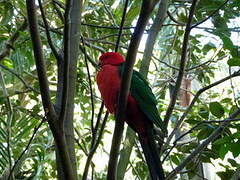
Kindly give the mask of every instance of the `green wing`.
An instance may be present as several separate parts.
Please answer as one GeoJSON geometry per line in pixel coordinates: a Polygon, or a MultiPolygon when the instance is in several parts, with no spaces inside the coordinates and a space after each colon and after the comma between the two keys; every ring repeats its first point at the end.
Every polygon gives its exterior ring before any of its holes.
{"type": "MultiPolygon", "coordinates": [[[[144,113],[156,126],[160,128],[165,132],[165,127],[161,118],[160,117],[156,105],[157,107],[157,101],[152,91],[147,82],[140,73],[134,70],[133,71],[130,89],[131,94],[135,99],[139,105],[141,109],[144,113]]],[[[124,65],[123,63],[119,68],[121,74],[123,73],[124,65]]]]}

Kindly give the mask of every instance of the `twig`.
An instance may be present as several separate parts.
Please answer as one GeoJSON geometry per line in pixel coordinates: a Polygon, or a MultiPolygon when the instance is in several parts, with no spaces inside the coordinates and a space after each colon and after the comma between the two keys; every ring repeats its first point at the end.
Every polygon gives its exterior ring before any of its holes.
{"type": "MultiPolygon", "coordinates": [[[[162,161],[163,162],[164,162],[174,148],[175,147],[176,147],[178,141],[182,139],[183,137],[192,132],[198,127],[203,124],[219,123],[222,123],[226,121],[227,120],[212,120],[208,121],[202,121],[193,126],[193,127],[184,133],[182,134],[176,139],[175,140],[173,143],[173,145],[170,149],[166,154],[162,161]]],[[[232,122],[236,122],[240,121],[239,117],[238,119],[230,119],[228,120],[232,122]]]]}
{"type": "Polygon", "coordinates": [[[94,129],[93,128],[92,141],[91,146],[93,146],[96,140],[97,131],[99,127],[101,118],[103,112],[104,106],[104,102],[102,102],[101,105],[101,107],[100,107],[96,123],[94,129]]]}
{"type": "MultiPolygon", "coordinates": [[[[236,96],[235,89],[232,79],[230,79],[230,82],[233,95],[234,102],[236,106],[237,108],[238,106],[238,104],[236,96]]],[[[229,74],[232,74],[232,70],[230,66],[229,67],[229,74]]]]}
{"type": "Polygon", "coordinates": [[[171,11],[167,11],[167,15],[168,15],[170,19],[178,25],[183,26],[187,25],[183,23],[178,21],[174,18],[170,12],[171,11]]]}
{"type": "MultiPolygon", "coordinates": [[[[116,33],[112,34],[109,34],[95,39],[93,38],[83,38],[87,41],[91,41],[98,42],[100,40],[102,40],[112,37],[120,35],[116,33]]],[[[131,33],[124,33],[120,36],[127,35],[131,35],[131,33]]]]}
{"type": "Polygon", "coordinates": [[[191,26],[191,30],[192,29],[203,23],[212,17],[221,9],[230,1],[228,0],[227,0],[215,10],[207,17],[204,19],[191,26]]]}
{"type": "Polygon", "coordinates": [[[118,52],[118,50],[120,42],[122,35],[123,28],[126,17],[127,9],[128,5],[128,1],[130,0],[126,0],[123,11],[123,13],[120,26],[118,36],[116,43],[115,50],[115,52],[118,52]]]}
{"type": "Polygon", "coordinates": [[[173,130],[169,136],[165,144],[166,147],[170,142],[172,138],[176,132],[177,130],[181,125],[185,118],[191,110],[195,103],[198,99],[201,94],[207,90],[224,82],[225,82],[225,81],[237,76],[240,76],[240,70],[233,73],[233,74],[226,77],[209,85],[205,87],[204,87],[197,92],[187,109],[186,109],[181,117],[177,122],[174,129],[173,130]]]}
{"type": "Polygon", "coordinates": [[[84,40],[82,36],[81,35],[81,39],[83,46],[84,59],[87,71],[88,80],[90,92],[91,105],[92,111],[91,123],[91,127],[92,135],[94,134],[94,110],[95,112],[94,105],[93,91],[92,86],[91,77],[89,68],[86,53],[87,55],[86,50],[84,40]]]}
{"type": "Polygon", "coordinates": [[[14,170],[18,163],[29,148],[35,136],[42,125],[46,120],[47,119],[42,119],[42,120],[39,125],[35,127],[32,135],[28,142],[28,143],[25,147],[25,148],[22,152],[18,158],[15,162],[13,166],[10,171],[8,178],[8,180],[10,180],[12,173],[13,175],[14,170]]]}
{"type": "Polygon", "coordinates": [[[109,9],[104,1],[105,0],[100,0],[102,3],[104,7],[104,8],[107,12],[110,17],[109,20],[110,18],[113,22],[115,26],[116,25],[118,24],[116,22],[113,14],[109,9]]]}
{"type": "Polygon", "coordinates": [[[222,122],[218,128],[205,140],[188,156],[182,161],[180,165],[173,170],[167,177],[168,180],[171,179],[187,165],[192,159],[202,151],[223,132],[226,126],[228,126],[231,121],[229,120],[236,118],[240,113],[240,109],[237,110],[229,116],[226,120],[222,122]]]}
{"type": "Polygon", "coordinates": [[[0,67],[11,73],[17,77],[23,84],[26,88],[31,90],[39,94],[40,92],[29,85],[28,85],[26,81],[25,83],[25,80],[18,74],[11,69],[6,66],[5,66],[1,64],[0,63],[0,67]]]}
{"type": "Polygon", "coordinates": [[[43,9],[41,0],[38,0],[39,6],[41,12],[41,16],[43,20],[45,29],[48,42],[49,45],[55,57],[59,62],[60,60],[61,62],[62,58],[57,51],[53,44],[50,33],[48,24],[47,20],[45,16],[44,10],[43,9]]]}
{"type": "Polygon", "coordinates": [[[104,119],[102,123],[101,128],[99,132],[99,135],[96,141],[96,143],[95,141],[93,145],[92,143],[92,146],[88,155],[87,160],[85,166],[83,175],[82,180],[86,180],[90,164],[94,154],[98,146],[99,145],[102,138],[103,133],[108,117],[109,113],[107,112],[106,111],[104,119]]]}
{"type": "MultiPolygon", "coordinates": [[[[97,63],[96,63],[87,53],[86,56],[88,60],[92,65],[94,67],[97,69],[98,67],[97,63]]],[[[84,51],[83,46],[80,45],[79,47],[82,52],[84,53],[84,51]]]]}
{"type": "Polygon", "coordinates": [[[168,123],[174,108],[178,96],[178,92],[179,92],[183,76],[184,76],[185,66],[187,59],[187,54],[189,35],[190,37],[191,25],[192,21],[196,5],[198,0],[193,0],[190,10],[188,20],[185,31],[183,43],[182,47],[182,51],[180,63],[178,75],[175,86],[174,87],[172,95],[166,114],[164,118],[164,122],[166,127],[168,126],[168,123]]]}
{"type": "MultiPolygon", "coordinates": [[[[93,24],[83,23],[81,24],[84,26],[94,27],[97,28],[110,29],[114,29],[119,30],[120,28],[121,27],[109,26],[102,26],[93,24]]],[[[136,26],[133,26],[129,27],[123,27],[124,30],[134,29],[135,27],[136,26]]]]}
{"type": "MultiPolygon", "coordinates": [[[[54,0],[52,0],[53,7],[56,11],[58,16],[63,23],[64,23],[64,18],[60,10],[57,6],[58,5],[59,7],[59,4],[54,0]]],[[[63,9],[64,9],[64,8],[63,7],[63,9]]]]}

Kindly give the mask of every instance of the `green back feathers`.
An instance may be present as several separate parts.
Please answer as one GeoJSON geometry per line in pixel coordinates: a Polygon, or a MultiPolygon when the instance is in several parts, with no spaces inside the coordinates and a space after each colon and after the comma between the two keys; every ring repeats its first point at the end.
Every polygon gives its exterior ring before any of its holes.
{"type": "MultiPolygon", "coordinates": [[[[152,91],[147,82],[140,73],[134,70],[133,71],[130,89],[131,94],[135,99],[139,105],[141,109],[144,113],[156,126],[160,128],[165,132],[167,130],[165,130],[163,122],[159,115],[157,108],[157,101],[152,91]]],[[[125,63],[122,63],[121,67],[120,65],[119,67],[120,75],[122,75],[125,63]]]]}

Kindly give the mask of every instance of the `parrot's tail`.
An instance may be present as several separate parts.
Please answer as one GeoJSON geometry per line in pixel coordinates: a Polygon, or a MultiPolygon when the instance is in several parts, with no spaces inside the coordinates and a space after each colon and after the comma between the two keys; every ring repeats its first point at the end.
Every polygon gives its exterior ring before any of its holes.
{"type": "Polygon", "coordinates": [[[145,156],[146,161],[148,165],[149,170],[151,175],[152,180],[165,180],[165,177],[164,172],[162,167],[162,163],[160,161],[157,149],[156,144],[153,137],[153,132],[154,131],[150,130],[152,132],[148,132],[148,133],[147,137],[142,138],[140,135],[139,138],[143,152],[145,156]]]}

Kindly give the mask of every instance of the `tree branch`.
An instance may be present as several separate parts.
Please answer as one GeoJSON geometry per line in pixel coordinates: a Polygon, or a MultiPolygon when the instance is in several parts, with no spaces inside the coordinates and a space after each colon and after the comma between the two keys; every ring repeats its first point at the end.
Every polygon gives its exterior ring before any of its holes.
{"type": "Polygon", "coordinates": [[[69,88],[68,82],[69,70],[70,52],[70,13],[72,6],[72,0],[67,0],[66,3],[64,18],[65,19],[64,34],[64,52],[63,71],[63,84],[62,82],[63,87],[62,92],[62,96],[61,107],[59,117],[59,121],[62,125],[61,126],[63,127],[64,120],[66,116],[66,112],[68,96],[69,88]]]}
{"type": "Polygon", "coordinates": [[[124,122],[123,120],[126,108],[128,94],[130,86],[133,67],[136,57],[140,41],[145,28],[152,11],[158,1],[153,0],[150,2],[147,0],[143,0],[140,15],[138,19],[137,25],[132,36],[128,50],[126,58],[126,62],[123,73],[120,90],[117,113],[116,116],[116,122],[113,136],[111,149],[108,167],[107,179],[110,180],[115,180],[116,178],[116,169],[118,157],[119,150],[121,142],[122,135],[124,127],[124,122]]]}
{"type": "Polygon", "coordinates": [[[184,76],[185,66],[187,59],[188,42],[190,34],[191,29],[191,25],[195,9],[196,5],[198,0],[193,0],[190,10],[188,20],[185,31],[183,43],[182,47],[182,51],[180,63],[178,75],[175,86],[174,87],[171,99],[165,116],[164,121],[164,122],[167,128],[168,124],[168,123],[172,113],[175,106],[178,95],[180,88],[183,76],[184,76]]]}
{"type": "Polygon", "coordinates": [[[42,46],[39,34],[37,22],[36,11],[35,2],[31,0],[26,0],[28,16],[29,26],[31,36],[32,40],[33,48],[35,59],[37,71],[39,79],[40,87],[40,91],[42,99],[43,106],[46,114],[49,117],[56,117],[56,114],[51,101],[49,89],[49,86],[46,73],[46,69],[44,61],[43,56],[42,46]]]}
{"type": "Polygon", "coordinates": [[[62,59],[62,57],[61,57],[56,49],[53,44],[50,33],[48,24],[47,20],[45,16],[44,10],[43,9],[41,0],[38,0],[39,6],[41,13],[41,14],[44,24],[45,29],[48,42],[49,45],[54,55],[57,60],[57,61],[61,61],[62,59]]]}
{"type": "Polygon", "coordinates": [[[207,90],[224,82],[234,77],[240,76],[240,70],[239,70],[228,76],[207,86],[205,87],[204,87],[197,92],[187,109],[186,109],[181,117],[177,122],[175,127],[169,136],[165,144],[166,147],[170,142],[176,132],[180,127],[186,117],[191,110],[195,103],[198,99],[201,94],[207,90]]]}
{"type": "Polygon", "coordinates": [[[13,166],[10,171],[9,175],[8,176],[8,180],[10,180],[11,176],[13,173],[20,160],[21,160],[24,154],[26,154],[26,152],[29,148],[35,136],[42,125],[46,120],[47,119],[42,119],[42,120],[39,124],[39,125],[35,127],[31,137],[28,142],[26,146],[25,147],[25,148],[22,152],[18,158],[15,162],[13,166]]]}
{"type": "Polygon", "coordinates": [[[126,0],[123,11],[123,13],[120,26],[118,35],[117,42],[116,40],[115,52],[118,52],[118,50],[122,34],[124,24],[126,17],[127,9],[128,5],[128,1],[130,0],[126,0]]]}
{"type": "MultiPolygon", "coordinates": [[[[166,16],[166,12],[168,5],[168,0],[162,0],[159,5],[158,11],[155,19],[154,20],[153,24],[150,29],[145,48],[144,53],[143,59],[141,64],[139,72],[146,78],[147,76],[152,55],[153,55],[153,49],[158,33],[161,29],[165,18],[166,16]]],[[[119,180],[123,180],[129,161],[129,160],[132,150],[136,136],[134,131],[128,126],[127,129],[124,146],[122,150],[121,149],[120,157],[118,165],[118,169],[122,170],[117,172],[117,179],[119,180]]]]}
{"type": "Polygon", "coordinates": [[[72,164],[69,157],[65,138],[63,130],[57,121],[57,115],[54,108],[50,98],[49,86],[47,77],[46,73],[46,69],[44,61],[43,56],[42,46],[39,34],[37,20],[35,2],[34,0],[26,0],[27,10],[29,25],[30,32],[32,41],[35,60],[38,76],[42,101],[44,109],[48,122],[49,125],[54,137],[55,143],[56,141],[57,149],[59,150],[60,158],[62,166],[64,166],[63,172],[65,178],[71,180],[75,180],[75,178],[73,174],[72,165],[72,164]]]}
{"type": "Polygon", "coordinates": [[[203,23],[209,19],[213,16],[221,9],[230,1],[228,0],[225,1],[225,2],[210,14],[209,16],[202,20],[191,26],[191,30],[192,29],[203,23]]]}
{"type": "Polygon", "coordinates": [[[181,164],[177,167],[167,176],[167,180],[171,179],[179,172],[197,155],[202,151],[223,132],[226,126],[228,126],[232,119],[235,119],[240,113],[240,108],[237,110],[228,117],[225,121],[221,123],[219,127],[205,140],[188,156],[183,160],[181,164]]]}
{"type": "Polygon", "coordinates": [[[26,81],[25,83],[25,80],[18,74],[11,69],[6,66],[5,66],[1,64],[0,63],[0,67],[4,69],[12,74],[18,78],[23,84],[26,88],[31,90],[37,93],[41,93],[40,92],[29,85],[28,85],[26,81]]]}

